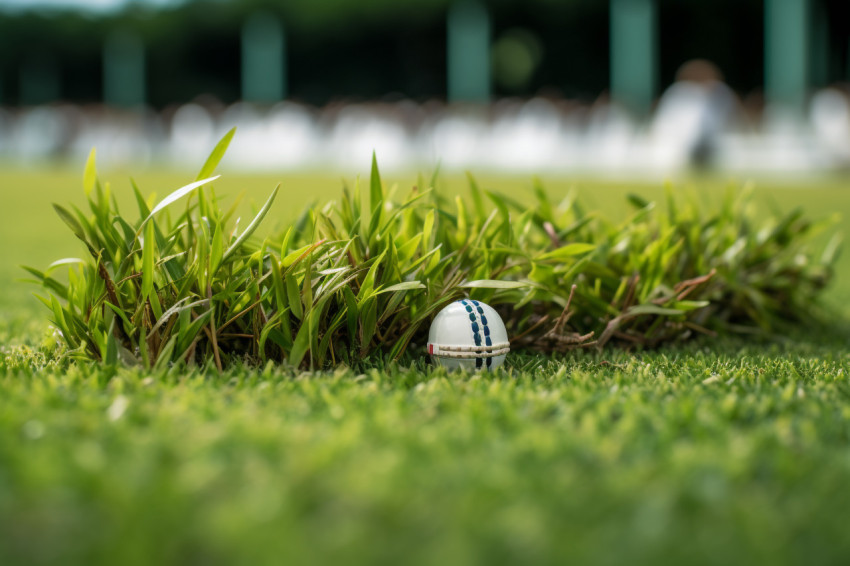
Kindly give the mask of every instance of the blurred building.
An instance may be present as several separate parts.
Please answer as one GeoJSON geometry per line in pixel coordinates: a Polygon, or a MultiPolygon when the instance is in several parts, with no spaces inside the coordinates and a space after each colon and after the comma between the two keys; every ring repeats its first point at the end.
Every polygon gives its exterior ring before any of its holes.
{"type": "Polygon", "coordinates": [[[844,0],[420,0],[405,2],[389,0],[292,0],[285,2],[266,0],[99,0],[92,2],[68,0],[0,0],[0,105],[34,105],[58,99],[78,103],[110,102],[121,105],[143,101],[157,108],[189,101],[203,93],[228,104],[242,98],[271,102],[285,97],[318,106],[340,99],[474,99],[543,95],[590,101],[609,91],[637,111],[645,111],[674,77],[681,64],[693,58],[709,59],[722,70],[731,89],[745,96],[765,89],[767,97],[798,105],[809,89],[847,80],[850,73],[850,4],[844,0]]]}
{"type": "Polygon", "coordinates": [[[208,142],[232,125],[239,125],[244,146],[239,161],[248,166],[358,161],[369,147],[400,166],[439,159],[448,164],[617,170],[652,166],[663,170],[689,163],[734,168],[806,168],[818,163],[844,166],[850,159],[850,108],[843,84],[850,78],[850,2],[839,0],[387,0],[0,0],[0,155],[22,160],[81,155],[92,145],[105,145],[116,160],[205,152],[208,142]]]}

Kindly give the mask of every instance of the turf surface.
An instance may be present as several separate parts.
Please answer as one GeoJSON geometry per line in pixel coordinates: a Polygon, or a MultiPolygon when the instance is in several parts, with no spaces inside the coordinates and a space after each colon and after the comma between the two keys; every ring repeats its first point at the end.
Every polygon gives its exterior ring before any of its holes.
{"type": "MultiPolygon", "coordinates": [[[[92,367],[59,366],[41,353],[47,313],[29,297],[16,264],[43,266],[58,258],[82,253],[49,208],[49,201],[79,201],[79,173],[60,170],[36,173],[0,170],[0,284],[0,348],[0,564],[45,563],[78,564],[279,564],[294,561],[362,563],[530,563],[660,564],[838,563],[850,553],[846,529],[850,472],[850,355],[846,354],[850,266],[846,254],[828,299],[839,320],[824,329],[799,329],[784,339],[754,342],[745,338],[699,341],[655,352],[579,354],[561,358],[511,357],[506,371],[484,375],[448,374],[415,361],[413,365],[309,374],[269,367],[262,371],[233,368],[226,373],[152,374],[123,369],[113,375],[92,367]]],[[[835,181],[804,188],[765,185],[760,195],[765,207],[803,205],[812,217],[850,210],[850,195],[835,181]]],[[[274,210],[281,223],[307,202],[337,196],[338,180],[318,176],[283,179],[292,189],[274,210]]],[[[627,190],[658,197],[659,188],[583,182],[581,190],[599,206],[618,206],[627,190]]],[[[263,199],[277,177],[225,177],[220,189],[263,199]]],[[[141,188],[164,194],[188,180],[183,175],[158,173],[137,176],[141,188]]],[[[484,179],[489,187],[527,186],[524,180],[484,179]]],[[[698,183],[708,202],[719,187],[712,180],[698,183]]],[[[546,184],[555,193],[565,191],[572,183],[554,180],[546,184]]],[[[120,191],[126,174],[106,174],[120,191]]]]}

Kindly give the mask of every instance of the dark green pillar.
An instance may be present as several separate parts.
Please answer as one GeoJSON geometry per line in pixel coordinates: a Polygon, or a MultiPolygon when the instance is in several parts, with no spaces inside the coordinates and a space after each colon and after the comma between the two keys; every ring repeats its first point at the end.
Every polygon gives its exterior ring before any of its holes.
{"type": "Polygon", "coordinates": [[[450,6],[447,21],[447,94],[449,101],[485,102],[489,101],[491,92],[490,52],[490,20],[485,6],[478,1],[466,0],[450,6]]]}
{"type": "Polygon", "coordinates": [[[809,83],[809,51],[808,47],[810,14],[808,0],[765,0],[765,92],[768,103],[799,111],[803,110],[809,83]]]}
{"type": "Polygon", "coordinates": [[[122,107],[136,107],[144,105],[146,97],[145,62],[144,45],[139,37],[131,32],[118,31],[110,35],[105,42],[103,50],[103,100],[108,105],[122,107]]]}
{"type": "Polygon", "coordinates": [[[251,102],[266,103],[279,101],[287,96],[287,77],[284,28],[274,15],[266,13],[254,13],[245,23],[242,30],[242,99],[251,102]]]}
{"type": "Polygon", "coordinates": [[[610,81],[612,98],[638,114],[643,115],[649,112],[656,93],[657,75],[657,61],[656,8],[654,0],[611,0],[610,7],[610,81]]]}

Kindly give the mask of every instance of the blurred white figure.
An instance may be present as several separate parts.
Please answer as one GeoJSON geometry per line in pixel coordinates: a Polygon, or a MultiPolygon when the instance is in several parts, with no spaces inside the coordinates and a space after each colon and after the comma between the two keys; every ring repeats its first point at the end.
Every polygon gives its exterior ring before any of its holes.
{"type": "Polygon", "coordinates": [[[488,142],[491,140],[487,123],[479,114],[466,111],[450,111],[436,119],[430,129],[429,158],[432,163],[438,163],[446,169],[474,169],[488,163],[488,142]]]}
{"type": "Polygon", "coordinates": [[[11,144],[13,150],[22,161],[33,161],[57,157],[69,135],[69,126],[63,114],[59,109],[49,106],[39,106],[23,111],[17,121],[13,140],[11,144]]]}
{"type": "Polygon", "coordinates": [[[818,144],[821,148],[826,162],[823,165],[845,167],[850,166],[850,106],[847,95],[843,92],[835,88],[829,88],[818,91],[812,98],[810,106],[810,119],[818,144]]]}
{"type": "Polygon", "coordinates": [[[607,100],[599,100],[594,104],[589,113],[586,133],[583,145],[582,159],[585,169],[593,171],[604,171],[609,172],[613,169],[621,170],[634,165],[633,150],[642,143],[637,137],[636,125],[625,110],[616,104],[609,104],[607,100]]]}
{"type": "Polygon", "coordinates": [[[273,167],[276,154],[273,140],[269,138],[266,116],[263,111],[253,104],[246,102],[238,102],[229,106],[221,115],[218,121],[214,138],[218,139],[234,126],[237,131],[236,136],[229,147],[225,164],[239,168],[256,169],[273,167]]]}
{"type": "Polygon", "coordinates": [[[767,171],[787,173],[801,173],[810,172],[822,162],[822,151],[818,148],[812,128],[803,115],[794,108],[777,104],[766,107],[762,118],[761,145],[759,168],[767,171]]]}
{"type": "Polygon", "coordinates": [[[651,128],[651,137],[655,151],[655,165],[663,169],[674,169],[689,165],[704,167],[714,165],[722,136],[732,124],[737,105],[735,94],[724,84],[722,75],[715,65],[705,60],[693,60],[684,64],[677,73],[676,82],[667,89],[660,99],[651,128]]]}
{"type": "Polygon", "coordinates": [[[283,102],[273,106],[266,119],[268,136],[267,143],[272,148],[273,156],[269,164],[273,167],[296,168],[308,167],[315,164],[318,146],[320,142],[318,129],[313,115],[305,108],[297,104],[287,102],[283,102]]]}
{"type": "Polygon", "coordinates": [[[558,161],[558,157],[561,152],[562,132],[561,115],[551,103],[541,98],[535,98],[522,105],[519,112],[497,118],[493,124],[489,137],[492,141],[488,167],[495,169],[534,171],[553,167],[558,161]]]}
{"type": "Polygon", "coordinates": [[[188,163],[197,164],[198,169],[202,165],[217,141],[214,137],[215,131],[214,122],[208,111],[200,105],[192,103],[180,107],[175,114],[171,124],[170,147],[169,157],[175,165],[184,166],[188,163]]]}
{"type": "Polygon", "coordinates": [[[557,153],[551,168],[563,171],[572,171],[586,167],[582,154],[585,144],[588,107],[577,104],[570,104],[567,108],[559,107],[557,112],[561,115],[560,126],[560,133],[558,142],[557,153]]]}
{"type": "Polygon", "coordinates": [[[218,120],[215,137],[219,138],[234,126],[238,131],[228,150],[225,165],[239,169],[256,170],[262,169],[271,170],[302,168],[315,164],[318,143],[316,123],[312,115],[304,108],[296,104],[288,102],[281,102],[267,109],[245,102],[239,102],[227,107],[218,120]]]}
{"type": "Polygon", "coordinates": [[[371,109],[361,105],[352,105],[340,111],[331,129],[328,146],[331,152],[328,159],[343,169],[362,168],[364,163],[369,163],[374,150],[382,170],[400,170],[410,163],[411,138],[401,123],[378,109],[371,109]]]}
{"type": "Polygon", "coordinates": [[[84,162],[91,149],[96,148],[98,163],[103,165],[140,167],[152,161],[155,157],[153,148],[157,145],[155,139],[162,136],[157,113],[150,111],[123,111],[112,109],[102,109],[98,112],[80,113],[79,120],[79,130],[70,147],[70,156],[77,162],[84,162]]]}
{"type": "Polygon", "coordinates": [[[625,175],[667,173],[690,164],[723,166],[724,170],[802,173],[850,166],[850,96],[839,88],[826,89],[813,95],[807,116],[777,105],[751,112],[761,117],[760,129],[741,127],[745,115],[711,64],[693,61],[682,68],[679,79],[662,97],[649,127],[636,123],[625,110],[602,99],[591,107],[539,98],[525,102],[514,99],[501,100],[488,107],[446,106],[442,103],[339,104],[316,110],[286,101],[266,108],[240,103],[225,109],[214,104],[194,103],[179,107],[171,117],[150,110],[140,113],[99,107],[48,106],[0,112],[0,158],[25,163],[57,158],[82,163],[92,147],[97,147],[99,164],[137,166],[152,162],[198,169],[220,137],[234,125],[239,128],[223,166],[250,170],[331,167],[346,172],[368,170],[372,150],[376,150],[382,170],[429,171],[438,163],[447,170],[511,170],[524,173],[550,170],[625,175]]]}

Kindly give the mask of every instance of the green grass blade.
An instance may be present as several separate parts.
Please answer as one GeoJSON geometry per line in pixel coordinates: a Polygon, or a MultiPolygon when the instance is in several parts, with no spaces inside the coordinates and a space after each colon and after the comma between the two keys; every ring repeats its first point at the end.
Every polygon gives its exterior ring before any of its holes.
{"type": "Polygon", "coordinates": [[[143,300],[148,299],[153,291],[155,262],[155,246],[154,223],[150,222],[146,227],[143,245],[142,278],[142,284],[141,291],[143,300]]]}
{"type": "Polygon", "coordinates": [[[225,134],[217,144],[202,167],[196,179],[198,181],[210,177],[218,165],[225,154],[236,131],[235,126],[225,134]]]}
{"type": "Polygon", "coordinates": [[[143,221],[136,233],[140,233],[143,227],[161,210],[173,203],[189,194],[195,190],[219,178],[221,176],[216,176],[207,178],[191,183],[180,188],[173,192],[163,199],[152,209],[150,213],[143,221]]]}
{"type": "Polygon", "coordinates": [[[572,257],[590,252],[596,249],[597,245],[588,243],[574,243],[572,244],[568,244],[552,251],[541,255],[537,259],[542,260],[559,259],[563,259],[572,257]]]}
{"type": "Polygon", "coordinates": [[[93,190],[97,182],[96,161],[96,151],[93,147],[90,152],[85,166],[83,180],[83,185],[86,196],[89,196],[93,190]]]}
{"type": "Polygon", "coordinates": [[[227,250],[224,254],[221,260],[222,264],[226,262],[244,243],[257,229],[269,211],[280,188],[280,184],[278,184],[273,191],[258,213],[242,233],[238,236],[236,240],[227,250]]]}
{"type": "Polygon", "coordinates": [[[67,210],[58,204],[52,204],[54,209],[63,221],[71,230],[74,235],[83,242],[87,242],[85,233],[83,228],[79,221],[67,210]]]}
{"type": "Polygon", "coordinates": [[[222,263],[223,257],[223,236],[221,232],[222,225],[217,223],[212,239],[209,258],[209,277],[213,278],[219,267],[222,263]]]}
{"type": "Polygon", "coordinates": [[[514,281],[488,280],[475,280],[477,281],[472,281],[461,284],[460,287],[467,288],[505,289],[515,289],[531,287],[532,283],[528,282],[514,281]]]}
{"type": "Polygon", "coordinates": [[[426,289],[427,287],[419,281],[408,281],[383,288],[378,291],[378,294],[397,291],[404,291],[411,290],[426,289]]]}
{"type": "Polygon", "coordinates": [[[370,181],[370,210],[380,218],[384,202],[382,182],[380,176],[375,152],[373,150],[370,181]]]}

